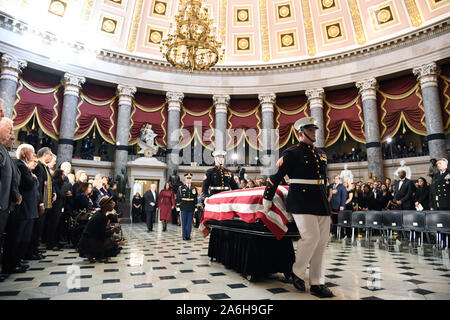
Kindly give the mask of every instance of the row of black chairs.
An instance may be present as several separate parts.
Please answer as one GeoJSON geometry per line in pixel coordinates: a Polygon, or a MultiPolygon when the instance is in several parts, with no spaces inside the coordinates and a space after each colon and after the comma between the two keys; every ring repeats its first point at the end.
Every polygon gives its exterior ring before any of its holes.
{"type": "Polygon", "coordinates": [[[352,241],[353,243],[355,229],[366,229],[366,237],[371,235],[372,230],[377,230],[391,232],[410,232],[410,243],[415,236],[415,232],[421,232],[421,242],[423,245],[423,234],[433,233],[436,234],[436,242],[437,246],[443,248],[443,243],[441,240],[441,235],[446,234],[446,248],[448,248],[448,234],[450,234],[450,211],[415,211],[409,210],[371,211],[355,211],[345,210],[338,213],[338,236],[341,228],[352,228],[352,241]]]}

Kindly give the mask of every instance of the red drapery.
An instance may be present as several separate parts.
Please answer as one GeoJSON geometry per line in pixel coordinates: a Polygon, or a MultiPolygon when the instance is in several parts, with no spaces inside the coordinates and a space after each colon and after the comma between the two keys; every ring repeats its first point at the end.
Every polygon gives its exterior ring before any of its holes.
{"type": "Polygon", "coordinates": [[[140,129],[147,124],[152,124],[152,129],[157,135],[154,142],[159,146],[165,148],[167,139],[167,108],[165,108],[165,96],[142,93],[136,93],[133,100],[130,125],[130,144],[136,144],[140,137],[140,129]]]}
{"type": "Polygon", "coordinates": [[[260,137],[262,117],[258,99],[231,99],[228,111],[228,121],[227,144],[227,150],[234,149],[244,138],[253,149],[262,150],[262,144],[259,137],[260,137]]]}
{"type": "Polygon", "coordinates": [[[182,108],[180,119],[180,129],[188,130],[184,134],[182,133],[182,139],[180,143],[180,148],[184,148],[190,144],[196,135],[199,142],[205,147],[211,150],[214,150],[214,138],[215,118],[213,108],[213,103],[212,99],[184,98],[182,108]]]}
{"type": "Polygon", "coordinates": [[[63,94],[64,90],[59,77],[49,74],[41,72],[37,72],[31,69],[26,69],[22,74],[19,80],[13,114],[14,126],[14,131],[23,127],[35,116],[38,123],[44,133],[58,141],[60,122],[60,118],[63,102],[63,94]]]}
{"type": "Polygon", "coordinates": [[[440,95],[440,99],[442,110],[443,122],[445,135],[446,134],[450,133],[450,84],[449,86],[450,78],[450,64],[441,66],[441,74],[438,80],[438,86],[440,95]]]}
{"type": "MultiPolygon", "coordinates": [[[[378,113],[380,120],[380,137],[384,140],[395,135],[400,128],[402,123],[415,133],[421,135],[426,135],[426,130],[425,117],[422,97],[419,83],[414,75],[405,76],[380,82],[377,97],[378,113]]],[[[403,128],[403,134],[405,129],[403,128]]]]}
{"type": "Polygon", "coordinates": [[[118,104],[118,100],[114,88],[104,87],[91,84],[85,84],[80,91],[80,99],[76,121],[76,126],[74,140],[78,140],[84,138],[92,129],[95,126],[104,140],[111,144],[115,144],[118,104]]]}
{"type": "Polygon", "coordinates": [[[274,110],[274,115],[275,127],[278,131],[279,139],[278,138],[279,143],[278,148],[283,148],[291,139],[291,143],[294,143],[294,138],[299,139],[298,135],[293,126],[295,122],[299,119],[309,115],[308,102],[306,95],[297,95],[299,96],[285,97],[278,97],[276,103],[274,110]]]}
{"type": "Polygon", "coordinates": [[[346,132],[355,140],[365,144],[364,124],[361,99],[357,88],[345,88],[347,89],[342,89],[326,92],[326,97],[324,101],[324,114],[325,136],[325,147],[328,147],[335,143],[340,137],[343,132],[345,141],[346,137],[346,132]]]}

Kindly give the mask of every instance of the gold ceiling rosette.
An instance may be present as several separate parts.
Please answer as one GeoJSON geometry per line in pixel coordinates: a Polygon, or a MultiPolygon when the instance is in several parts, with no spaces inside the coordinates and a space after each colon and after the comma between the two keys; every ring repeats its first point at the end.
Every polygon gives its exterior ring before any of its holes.
{"type": "Polygon", "coordinates": [[[190,70],[191,74],[194,70],[204,70],[214,66],[223,55],[224,51],[222,47],[221,41],[216,39],[215,34],[215,29],[213,26],[213,20],[209,18],[206,7],[202,6],[201,0],[180,0],[180,4],[178,13],[175,17],[176,27],[171,24],[169,33],[162,40],[161,51],[169,63],[178,68],[190,70]]]}

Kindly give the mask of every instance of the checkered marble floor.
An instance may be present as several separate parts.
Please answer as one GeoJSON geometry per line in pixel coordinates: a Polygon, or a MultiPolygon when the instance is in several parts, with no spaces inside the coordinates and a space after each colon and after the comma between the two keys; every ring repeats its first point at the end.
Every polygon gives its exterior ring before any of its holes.
{"type": "MultiPolygon", "coordinates": [[[[180,227],[169,223],[167,232],[163,232],[160,224],[149,234],[144,223],[122,225],[127,242],[120,254],[107,263],[92,263],[80,257],[75,249],[65,249],[58,251],[47,251],[45,260],[38,261],[29,261],[30,269],[24,274],[12,274],[0,284],[0,299],[26,300],[31,299],[73,300],[134,299],[138,300],[149,299],[201,300],[234,299],[312,300],[317,298],[308,293],[299,293],[293,286],[291,280],[287,281],[282,274],[274,274],[270,278],[255,282],[251,282],[232,270],[227,270],[222,264],[210,261],[207,255],[209,238],[204,239],[194,228],[191,241],[183,241],[180,227]]],[[[429,256],[420,256],[404,252],[394,252],[335,241],[329,243],[326,252],[326,282],[339,300],[384,299],[450,300],[450,260],[429,256]]]]}

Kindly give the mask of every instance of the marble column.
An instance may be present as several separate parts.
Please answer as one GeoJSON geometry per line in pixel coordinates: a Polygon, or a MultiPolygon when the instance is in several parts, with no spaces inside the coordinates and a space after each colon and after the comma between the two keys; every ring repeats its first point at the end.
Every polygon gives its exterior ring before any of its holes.
{"type": "Polygon", "coordinates": [[[215,131],[214,135],[215,139],[215,150],[226,151],[226,141],[227,119],[227,109],[229,105],[230,97],[229,95],[213,95],[213,101],[215,109],[215,131]]]}
{"type": "Polygon", "coordinates": [[[377,109],[377,102],[376,98],[377,90],[377,82],[375,78],[370,78],[356,83],[356,87],[358,88],[362,98],[366,143],[366,149],[368,165],[368,172],[372,173],[372,177],[384,182],[384,172],[382,154],[380,139],[379,120],[377,109]]]}
{"type": "Polygon", "coordinates": [[[433,61],[432,63],[426,64],[413,69],[413,73],[419,78],[422,93],[425,116],[427,133],[428,146],[430,158],[447,158],[446,141],[444,130],[442,113],[439,96],[438,85],[438,76],[440,72],[439,68],[433,61]]]}
{"type": "Polygon", "coordinates": [[[168,106],[168,119],[167,152],[168,177],[172,176],[175,170],[177,170],[180,163],[179,153],[180,123],[180,118],[181,106],[184,96],[184,94],[180,92],[166,92],[166,99],[168,106]]]}
{"type": "Polygon", "coordinates": [[[319,128],[316,132],[316,139],[315,146],[319,148],[325,148],[325,127],[323,119],[323,108],[324,88],[316,88],[314,89],[310,89],[305,92],[306,96],[307,96],[310,108],[311,116],[315,118],[317,122],[319,128]]]}
{"type": "Polygon", "coordinates": [[[27,62],[23,60],[17,58],[11,55],[4,53],[1,58],[1,64],[0,87],[0,97],[3,101],[4,116],[12,119],[18,81],[19,79],[19,73],[27,66],[27,62]]]}
{"type": "Polygon", "coordinates": [[[131,113],[132,99],[136,91],[136,87],[118,84],[117,89],[117,93],[119,97],[116,136],[115,164],[114,173],[114,178],[121,174],[122,169],[126,169],[127,164],[128,160],[128,148],[130,129],[130,117],[131,113]]]}
{"type": "MultiPolygon", "coordinates": [[[[262,117],[262,131],[261,135],[262,149],[262,156],[259,157],[263,166],[269,170],[275,169],[275,164],[278,159],[278,149],[275,144],[274,119],[274,105],[276,101],[276,95],[273,93],[264,93],[258,95],[261,107],[262,117]]],[[[267,175],[272,174],[272,172],[262,172],[263,175],[267,175]]]]}
{"type": "Polygon", "coordinates": [[[85,82],[85,78],[75,75],[69,73],[65,73],[62,82],[64,89],[64,97],[61,118],[60,130],[58,143],[57,158],[57,166],[66,161],[72,161],[73,151],[73,142],[76,123],[77,109],[79,97],[79,92],[81,85],[85,82]]]}

